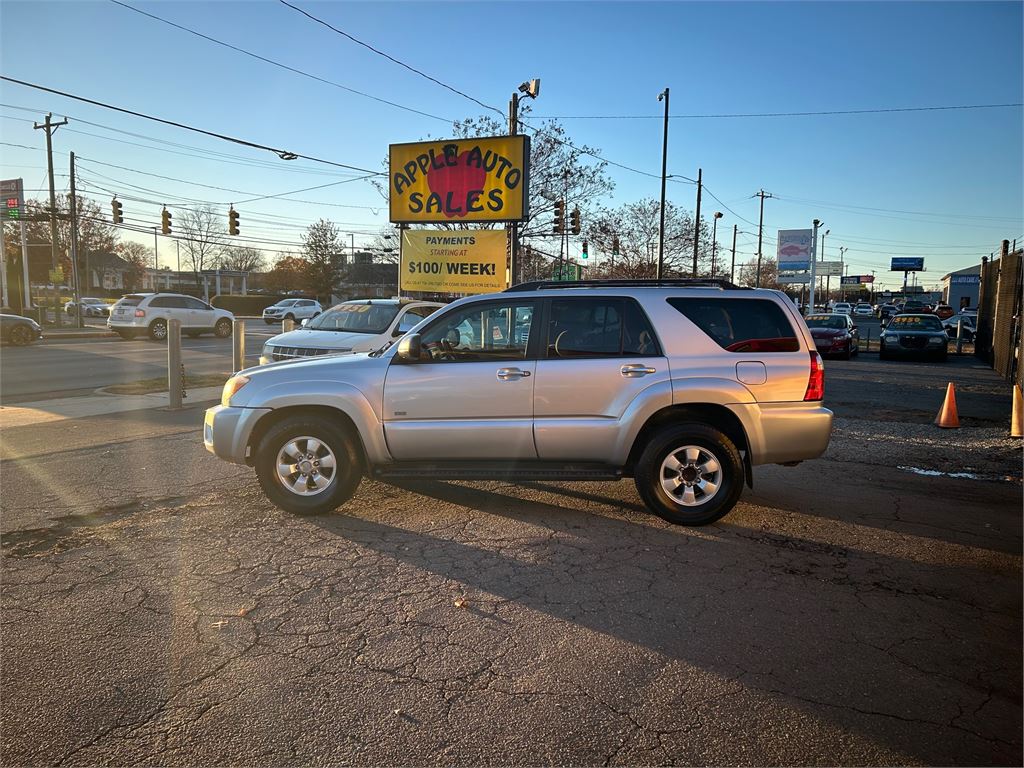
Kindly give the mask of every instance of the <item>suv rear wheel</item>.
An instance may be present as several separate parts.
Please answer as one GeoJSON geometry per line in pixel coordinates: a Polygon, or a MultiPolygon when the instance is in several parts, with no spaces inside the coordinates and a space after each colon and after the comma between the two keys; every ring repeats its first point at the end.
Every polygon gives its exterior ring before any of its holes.
{"type": "Polygon", "coordinates": [[[721,518],[734,507],[742,491],[744,471],[740,454],[730,439],[717,429],[703,424],[689,423],[666,428],[655,435],[641,455],[634,474],[635,483],[642,500],[656,514],[671,523],[681,525],[705,525],[721,518]]]}
{"type": "Polygon", "coordinates": [[[163,341],[167,339],[168,329],[166,321],[162,319],[157,319],[150,324],[148,332],[151,339],[155,341],[163,341]]]}
{"type": "Polygon", "coordinates": [[[215,336],[218,338],[226,338],[232,335],[232,322],[226,318],[223,318],[216,322],[214,330],[215,336]]]}
{"type": "Polygon", "coordinates": [[[277,507],[294,514],[313,515],[328,513],[347,501],[356,491],[362,476],[360,457],[352,438],[336,425],[306,416],[293,416],[285,419],[271,428],[260,441],[255,454],[255,470],[261,486],[268,497],[277,507]]]}

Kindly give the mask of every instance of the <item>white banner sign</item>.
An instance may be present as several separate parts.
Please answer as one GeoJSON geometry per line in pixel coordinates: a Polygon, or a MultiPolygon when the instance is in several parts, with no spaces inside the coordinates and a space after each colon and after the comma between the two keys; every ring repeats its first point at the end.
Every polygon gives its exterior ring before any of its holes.
{"type": "Polygon", "coordinates": [[[803,285],[810,283],[810,275],[806,273],[801,274],[789,273],[780,273],[777,277],[777,282],[781,284],[799,284],[803,285]]]}
{"type": "Polygon", "coordinates": [[[815,264],[816,275],[820,277],[837,276],[841,276],[843,273],[843,268],[844,266],[842,262],[824,262],[820,261],[815,264]]]}
{"type": "Polygon", "coordinates": [[[810,228],[800,230],[778,230],[777,249],[777,258],[778,262],[797,261],[808,261],[811,257],[813,232],[810,228]]]}

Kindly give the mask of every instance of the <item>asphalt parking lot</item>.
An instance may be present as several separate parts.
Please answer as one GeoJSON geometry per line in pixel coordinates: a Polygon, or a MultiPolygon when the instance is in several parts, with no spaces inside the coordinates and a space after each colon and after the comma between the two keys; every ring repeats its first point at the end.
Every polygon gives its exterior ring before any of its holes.
{"type": "Polygon", "coordinates": [[[630,483],[367,483],[336,515],[291,518],[267,504],[248,469],[221,463],[203,451],[198,431],[201,410],[125,414],[5,430],[2,611],[2,763],[12,765],[159,764],[843,764],[1016,765],[1021,763],[1021,518],[1020,443],[1005,438],[1010,389],[968,357],[940,365],[888,362],[864,354],[860,360],[827,362],[826,400],[837,416],[832,443],[824,458],[792,468],[761,467],[735,510],[715,526],[698,529],[675,528],[646,513],[630,483]],[[956,382],[963,429],[944,432],[931,424],[948,380],[956,382]]]}

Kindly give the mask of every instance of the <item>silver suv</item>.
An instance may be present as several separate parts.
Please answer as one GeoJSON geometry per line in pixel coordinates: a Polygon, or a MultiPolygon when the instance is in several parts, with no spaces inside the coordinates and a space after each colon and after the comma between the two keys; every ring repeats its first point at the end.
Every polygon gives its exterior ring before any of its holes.
{"type": "Polygon", "coordinates": [[[829,442],[833,414],[822,406],[824,370],[810,334],[792,303],[779,291],[742,289],[722,281],[675,281],[524,283],[501,293],[461,299],[421,321],[405,336],[370,353],[266,365],[241,372],[226,382],[221,404],[205,412],[204,444],[222,459],[254,466],[261,486],[274,504],[295,514],[325,513],[350,499],[364,474],[375,478],[609,480],[631,477],[650,510],[674,524],[703,525],[724,516],[738,501],[744,482],[752,486],[752,466],[771,463],[790,464],[822,455],[829,442]]]}

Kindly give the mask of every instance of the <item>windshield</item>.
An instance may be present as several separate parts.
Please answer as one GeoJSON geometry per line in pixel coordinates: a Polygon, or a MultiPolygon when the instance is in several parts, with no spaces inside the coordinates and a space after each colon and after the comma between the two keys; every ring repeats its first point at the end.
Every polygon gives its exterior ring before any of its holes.
{"type": "Polygon", "coordinates": [[[890,321],[888,328],[892,330],[900,330],[904,331],[919,330],[942,330],[941,324],[938,318],[933,315],[898,315],[890,321]]]}
{"type": "Polygon", "coordinates": [[[333,307],[307,323],[306,328],[308,329],[376,334],[382,333],[388,329],[394,320],[399,310],[399,304],[379,304],[345,303],[333,307]]]}
{"type": "Polygon", "coordinates": [[[830,315],[819,315],[815,316],[810,316],[806,318],[806,323],[809,328],[825,328],[838,329],[842,330],[847,328],[846,319],[842,317],[830,315]]]}

